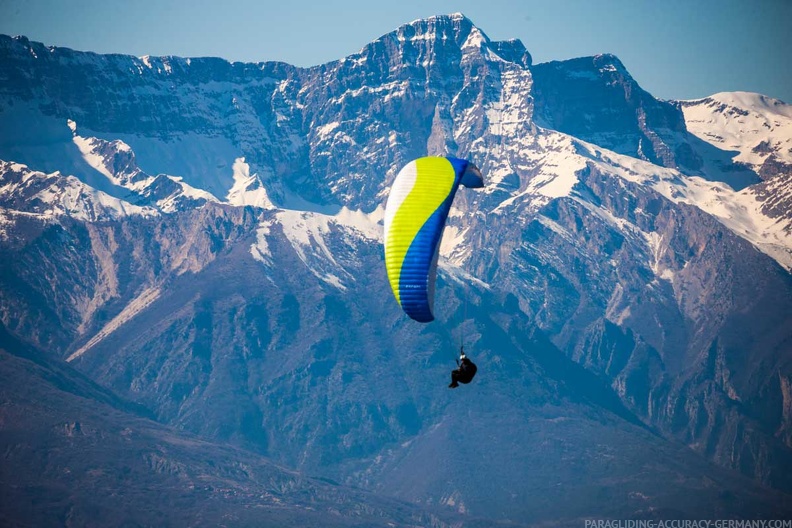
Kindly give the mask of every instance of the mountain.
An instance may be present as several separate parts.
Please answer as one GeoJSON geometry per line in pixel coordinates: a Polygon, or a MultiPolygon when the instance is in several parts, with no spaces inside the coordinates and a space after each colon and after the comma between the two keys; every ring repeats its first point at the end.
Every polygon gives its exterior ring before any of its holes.
{"type": "Polygon", "coordinates": [[[243,64],[203,58],[105,56],[45,46],[20,37],[0,37],[0,248],[0,319],[13,339],[45,351],[49,361],[65,361],[108,390],[149,410],[156,420],[217,446],[257,453],[304,475],[330,479],[478,522],[578,524],[585,518],[778,518],[789,515],[792,467],[792,320],[792,240],[789,227],[789,105],[754,94],[720,94],[701,101],[659,101],[643,90],[611,54],[537,65],[519,41],[494,42],[462,14],[413,21],[371,43],[353,56],[308,69],[277,63],[243,64]],[[466,157],[482,168],[487,186],[480,191],[460,191],[453,205],[441,250],[436,323],[421,325],[406,319],[390,296],[381,250],[383,205],[395,173],[409,160],[426,154],[466,157]],[[480,367],[475,383],[452,392],[445,388],[460,341],[480,367]]]}
{"type": "Polygon", "coordinates": [[[534,82],[533,94],[536,100],[535,121],[541,126],[562,132],[616,152],[648,161],[657,165],[695,172],[702,167],[702,159],[696,154],[689,138],[683,113],[671,102],[659,101],[640,87],[617,57],[606,54],[563,61],[556,61],[536,65],[532,70],[534,82]]]}
{"type": "Polygon", "coordinates": [[[402,526],[452,526],[460,521],[453,519],[447,520],[404,503],[295,473],[251,453],[194,438],[147,419],[144,409],[125,402],[68,366],[18,342],[0,328],[4,344],[0,354],[2,385],[0,389],[0,441],[3,451],[3,471],[0,475],[0,520],[4,526],[132,526],[157,525],[162,526],[231,524],[249,526],[377,526],[389,523],[402,526]]]}
{"type": "MultiPolygon", "coordinates": [[[[350,268],[359,279],[340,290],[301,266],[300,256],[285,240],[270,247],[274,265],[267,269],[249,255],[251,239],[240,243],[234,235],[247,220],[242,209],[217,209],[209,222],[198,214],[192,226],[216,225],[225,235],[205,231],[189,242],[193,255],[209,254],[214,239],[223,241],[213,260],[200,270],[169,274],[158,292],[145,292],[125,305],[140,310],[132,317],[128,311],[107,322],[95,335],[103,339],[83,344],[71,355],[84,372],[154,410],[157,419],[222,444],[232,444],[265,454],[305,474],[326,478],[343,476],[347,483],[429,506],[442,505],[469,516],[522,523],[544,518],[569,525],[592,513],[662,518],[682,514],[752,516],[784,512],[782,495],[705,463],[677,442],[668,442],[642,424],[600,380],[564,356],[518,312],[516,298],[488,302],[479,287],[469,292],[469,331],[480,335],[475,346],[482,377],[460,401],[449,398],[446,384],[456,336],[437,330],[424,332],[366,293],[385,287],[383,277],[368,278],[365,270],[381,259],[376,242],[346,249],[362,261],[350,268]],[[347,319],[362,320],[355,310],[367,313],[364,324],[348,326],[347,319]],[[491,488],[481,484],[495,478],[499,485],[491,488]],[[459,459],[472,460],[459,468],[459,459]]],[[[145,232],[162,229],[163,241],[180,239],[168,230],[191,222],[181,217],[170,226],[110,225],[91,235],[56,226],[39,240],[57,237],[58,244],[36,250],[65,263],[71,256],[90,255],[93,241],[113,239],[131,261],[118,261],[118,268],[133,269],[152,258],[146,248],[160,247],[158,242],[130,247],[123,233],[140,245],[145,232]]],[[[463,313],[464,288],[441,283],[447,297],[439,301],[463,313]]],[[[85,289],[86,274],[56,288],[77,293],[85,289]]],[[[343,247],[329,246],[334,259],[345,260],[343,247]]],[[[15,254],[13,260],[23,265],[31,257],[15,254]]],[[[372,497],[350,497],[369,505],[372,497]]],[[[72,421],[87,422],[76,410],[72,421]]],[[[154,440],[144,436],[140,449],[154,440]]],[[[33,401],[49,401],[53,396],[40,396],[33,401]]],[[[128,416],[116,420],[126,427],[128,416]]],[[[195,464],[191,455],[184,466],[195,464]]]]}
{"type": "Polygon", "coordinates": [[[733,170],[734,165],[747,168],[759,176],[762,182],[745,191],[761,205],[761,211],[764,215],[777,221],[773,228],[788,234],[792,228],[790,221],[792,186],[789,179],[792,172],[792,108],[784,102],[758,94],[742,92],[716,94],[701,100],[680,102],[689,130],[702,140],[731,155],[732,164],[717,165],[719,159],[711,160],[715,170],[733,170]]]}
{"type": "Polygon", "coordinates": [[[699,100],[679,102],[690,132],[705,141],[728,152],[737,152],[734,161],[746,165],[765,181],[789,171],[792,161],[792,108],[782,101],[758,94],[745,92],[721,93],[699,100]]]}

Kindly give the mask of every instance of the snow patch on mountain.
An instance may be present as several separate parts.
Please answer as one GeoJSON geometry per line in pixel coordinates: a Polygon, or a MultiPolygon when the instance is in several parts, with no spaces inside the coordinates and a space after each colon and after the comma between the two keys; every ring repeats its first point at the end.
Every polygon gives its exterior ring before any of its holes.
{"type": "Polygon", "coordinates": [[[224,197],[234,185],[233,168],[235,161],[243,155],[238,147],[225,137],[210,136],[192,132],[177,133],[167,139],[124,133],[107,133],[83,130],[82,135],[110,141],[117,140],[129,146],[134,153],[137,165],[145,173],[154,175],[163,174],[181,177],[180,181],[193,188],[202,190],[212,195],[214,201],[220,201],[216,197],[224,197]]]}
{"type": "MultiPolygon", "coordinates": [[[[157,185],[159,178],[166,178],[175,184],[175,190],[170,189],[164,193],[159,193],[155,204],[162,212],[169,213],[177,211],[183,200],[219,202],[217,198],[209,192],[186,183],[183,177],[164,174],[157,176],[150,176],[139,169],[135,163],[135,153],[131,147],[123,141],[118,139],[110,141],[96,137],[86,137],[78,134],[76,122],[69,120],[68,125],[73,133],[73,142],[78,148],[86,163],[104,176],[115,187],[126,189],[140,195],[142,199],[152,194],[152,187],[157,185]]],[[[257,198],[255,195],[243,194],[238,205],[249,205],[243,202],[247,199],[252,202],[257,198]]]]}
{"type": "Polygon", "coordinates": [[[489,40],[483,32],[477,27],[473,26],[465,41],[461,47],[463,51],[470,48],[474,50],[480,50],[489,40]]]}
{"type": "Polygon", "coordinates": [[[788,223],[765,215],[762,211],[762,205],[750,188],[737,192],[725,183],[711,181],[695,176],[686,176],[675,170],[665,168],[640,160],[626,156],[580,141],[581,152],[604,173],[614,174],[628,181],[648,186],[673,202],[693,205],[711,215],[736,234],[752,243],[756,248],[774,259],[786,269],[792,272],[792,235],[786,229],[788,223]]]}
{"type": "Polygon", "coordinates": [[[159,213],[152,207],[135,205],[88,186],[75,177],[57,172],[49,174],[31,170],[26,165],[0,161],[0,203],[3,208],[21,212],[31,213],[44,218],[54,218],[66,216],[85,221],[116,219],[130,215],[155,216],[159,213]]]}
{"type": "MultiPolygon", "coordinates": [[[[492,212],[496,214],[503,214],[512,205],[526,199],[532,202],[534,208],[539,208],[553,199],[569,196],[579,180],[577,175],[578,171],[585,169],[586,165],[586,159],[576,153],[575,145],[571,136],[552,131],[541,129],[535,138],[536,144],[531,149],[524,149],[521,153],[520,168],[531,172],[533,176],[522,190],[512,195],[501,203],[492,212]]],[[[491,192],[492,188],[488,185],[487,192],[491,192]]]]}
{"type": "Polygon", "coordinates": [[[261,181],[256,174],[250,174],[250,166],[245,161],[245,157],[240,157],[235,160],[233,166],[233,172],[234,184],[229,191],[226,198],[227,202],[233,205],[244,206],[250,205],[267,209],[273,209],[275,207],[261,181]]]}
{"type": "Polygon", "coordinates": [[[757,170],[772,153],[782,162],[792,165],[792,106],[781,101],[760,94],[747,92],[723,92],[702,99],[680,102],[688,130],[704,141],[724,150],[735,152],[734,161],[748,164],[757,170]]]}
{"type": "Polygon", "coordinates": [[[662,250],[664,241],[662,236],[656,232],[652,232],[648,233],[644,233],[651,257],[650,268],[657,277],[673,282],[674,276],[674,272],[669,269],[662,269],[659,264],[662,256],[662,250]]]}
{"type": "Polygon", "coordinates": [[[458,265],[462,264],[467,258],[472,250],[471,246],[464,244],[469,228],[464,228],[454,225],[449,224],[445,228],[442,235],[439,252],[441,256],[447,259],[451,264],[458,265]]]}
{"type": "Polygon", "coordinates": [[[480,289],[491,291],[492,289],[491,285],[474,276],[460,263],[440,255],[438,262],[438,269],[440,274],[446,279],[453,280],[463,287],[468,288],[473,286],[480,289]]]}
{"type": "Polygon", "coordinates": [[[270,218],[261,222],[257,230],[257,239],[250,249],[251,256],[266,265],[272,265],[272,253],[269,246],[269,238],[281,231],[299,258],[316,277],[329,284],[344,291],[349,283],[355,281],[353,270],[348,269],[347,263],[357,261],[355,254],[358,242],[364,239],[382,242],[383,236],[383,227],[384,209],[381,205],[370,214],[344,207],[334,214],[307,210],[287,209],[280,209],[270,218]]]}
{"type": "Polygon", "coordinates": [[[316,127],[312,127],[312,133],[315,134],[318,140],[322,141],[332,137],[333,131],[339,127],[341,123],[335,121],[316,127]]]}
{"type": "Polygon", "coordinates": [[[156,201],[156,205],[163,213],[172,213],[179,210],[179,206],[183,199],[187,199],[193,201],[203,201],[219,203],[219,201],[215,196],[208,192],[191,186],[184,182],[182,177],[166,175],[167,179],[173,182],[179,186],[179,190],[167,196],[156,201]]]}
{"type": "Polygon", "coordinates": [[[145,174],[134,165],[134,158],[132,150],[129,145],[120,140],[109,141],[93,137],[81,136],[77,131],[77,123],[71,119],[66,121],[73,134],[72,141],[79,151],[84,161],[92,168],[104,176],[112,185],[139,192],[151,184],[154,178],[145,174]]]}
{"type": "MultiPolygon", "coordinates": [[[[491,212],[498,215],[513,214],[516,206],[525,206],[536,212],[552,200],[567,197],[574,199],[644,249],[651,260],[649,264],[657,277],[666,280],[674,280],[671,272],[659,266],[658,241],[655,234],[643,232],[640,228],[612,214],[603,207],[590,203],[586,197],[578,194],[576,187],[579,181],[577,174],[591,164],[604,174],[611,174],[628,181],[649,187],[673,202],[692,205],[711,215],[729,229],[775,260],[786,269],[792,271],[792,219],[770,217],[763,212],[764,201],[758,199],[756,190],[750,187],[737,191],[725,183],[707,180],[697,176],[687,176],[674,169],[666,168],[635,158],[620,154],[555,131],[539,128],[536,136],[527,141],[534,141],[532,146],[523,145],[512,162],[523,172],[531,175],[527,182],[497,205],[491,212]]],[[[539,215],[536,219],[567,239],[572,236],[551,220],[539,215]]],[[[488,172],[486,193],[498,191],[488,172]]],[[[455,231],[448,244],[461,235],[455,231]]],[[[505,171],[502,163],[493,170],[505,171]]],[[[449,246],[444,246],[445,254],[450,255],[449,246]]]]}
{"type": "MultiPolygon", "coordinates": [[[[108,170],[102,157],[96,153],[96,146],[93,139],[84,138],[75,134],[73,141],[78,148],[82,155],[84,160],[91,166],[110,180],[116,182],[113,174],[108,170]]],[[[74,121],[69,121],[70,125],[73,125],[74,121]]]]}

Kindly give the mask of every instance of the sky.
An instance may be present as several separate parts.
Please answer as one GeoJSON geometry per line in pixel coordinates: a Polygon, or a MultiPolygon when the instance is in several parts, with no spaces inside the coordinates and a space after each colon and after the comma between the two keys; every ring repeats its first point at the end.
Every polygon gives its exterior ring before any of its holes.
{"type": "Polygon", "coordinates": [[[96,52],[141,55],[213,56],[244,62],[281,61],[302,67],[337,60],[358,51],[368,43],[406,23],[433,15],[462,12],[493,40],[521,39],[537,63],[605,53],[615,53],[642,87],[660,99],[695,99],[723,91],[754,91],[792,103],[792,0],[426,0],[277,1],[261,0],[0,0],[0,33],[25,36],[45,44],[96,52]]]}

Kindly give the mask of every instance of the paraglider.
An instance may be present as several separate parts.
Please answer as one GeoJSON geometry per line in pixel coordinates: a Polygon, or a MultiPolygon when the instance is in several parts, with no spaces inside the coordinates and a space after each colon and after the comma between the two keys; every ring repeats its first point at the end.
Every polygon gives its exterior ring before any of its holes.
{"type": "Polygon", "coordinates": [[[477,371],[477,366],[465,356],[464,348],[461,348],[460,353],[460,357],[457,361],[458,368],[451,372],[452,381],[448,387],[451,388],[457,388],[459,383],[468,384],[473,378],[477,371]]]}
{"type": "MultiPolygon", "coordinates": [[[[405,313],[417,322],[426,323],[434,321],[434,294],[440,243],[445,225],[456,191],[460,185],[470,188],[480,188],[484,186],[482,174],[476,166],[468,161],[452,157],[424,157],[409,162],[396,176],[386,205],[384,221],[384,242],[385,260],[388,277],[394,296],[405,313]]],[[[457,388],[459,383],[469,383],[478,369],[466,356],[462,347],[457,369],[452,372],[452,381],[448,388],[457,388]]]]}

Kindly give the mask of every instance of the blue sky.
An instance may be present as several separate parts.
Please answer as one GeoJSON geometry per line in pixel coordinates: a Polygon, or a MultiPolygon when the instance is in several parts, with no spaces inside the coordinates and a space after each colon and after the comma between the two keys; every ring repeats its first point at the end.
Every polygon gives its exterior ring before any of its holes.
{"type": "Polygon", "coordinates": [[[763,93],[792,103],[792,0],[483,0],[475,1],[396,0],[381,2],[358,0],[339,2],[229,0],[214,2],[199,0],[152,1],[146,0],[0,0],[0,33],[25,36],[48,44],[106,53],[112,52],[138,55],[219,56],[230,60],[251,61],[279,60],[304,67],[335,60],[355,52],[374,39],[414,19],[462,11],[492,39],[520,38],[538,63],[608,52],[618,56],[641,86],[661,99],[692,99],[723,91],[745,90],[763,93]]]}

